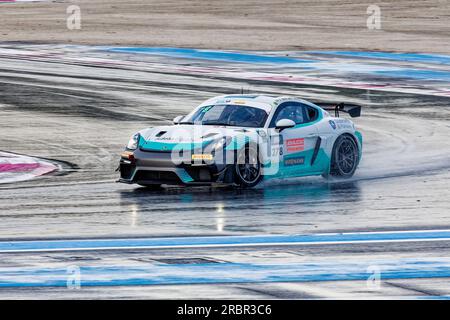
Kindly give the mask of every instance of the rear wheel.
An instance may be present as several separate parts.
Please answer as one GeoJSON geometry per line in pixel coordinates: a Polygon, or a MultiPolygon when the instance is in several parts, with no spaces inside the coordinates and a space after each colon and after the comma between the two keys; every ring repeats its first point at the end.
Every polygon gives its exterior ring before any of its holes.
{"type": "Polygon", "coordinates": [[[356,170],[357,166],[359,162],[359,152],[358,145],[352,137],[348,135],[340,135],[336,141],[333,148],[331,162],[330,175],[334,177],[345,178],[349,178],[353,176],[356,170]]]}
{"type": "Polygon", "coordinates": [[[238,153],[236,158],[235,171],[236,183],[240,186],[246,188],[250,188],[255,186],[261,181],[262,177],[261,171],[261,165],[258,150],[256,146],[247,145],[246,147],[241,149],[238,153]]]}

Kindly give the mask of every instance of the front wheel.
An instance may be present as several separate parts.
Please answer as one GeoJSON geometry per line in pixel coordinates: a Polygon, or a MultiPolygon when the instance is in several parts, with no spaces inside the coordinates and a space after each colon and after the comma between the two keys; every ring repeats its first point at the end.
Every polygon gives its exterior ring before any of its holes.
{"type": "Polygon", "coordinates": [[[349,178],[353,176],[356,170],[357,166],[359,162],[359,152],[358,145],[352,137],[348,135],[343,135],[338,137],[333,147],[331,163],[330,174],[331,176],[341,178],[349,178]]]}
{"type": "Polygon", "coordinates": [[[244,188],[250,188],[255,186],[261,181],[262,177],[262,170],[257,148],[256,146],[247,145],[246,147],[241,149],[238,153],[236,158],[235,171],[235,180],[238,185],[244,188]]]}

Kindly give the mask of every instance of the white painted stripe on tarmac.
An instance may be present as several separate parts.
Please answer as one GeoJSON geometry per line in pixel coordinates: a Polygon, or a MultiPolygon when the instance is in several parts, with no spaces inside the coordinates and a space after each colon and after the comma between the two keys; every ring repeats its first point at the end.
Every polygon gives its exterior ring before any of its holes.
{"type": "Polygon", "coordinates": [[[403,231],[374,232],[314,234],[294,235],[267,235],[233,236],[178,237],[156,238],[138,238],[94,239],[50,240],[6,241],[0,241],[0,253],[27,252],[70,251],[109,250],[155,249],[198,248],[229,247],[247,247],[325,245],[376,243],[434,242],[439,241],[450,241],[450,230],[403,231]]]}

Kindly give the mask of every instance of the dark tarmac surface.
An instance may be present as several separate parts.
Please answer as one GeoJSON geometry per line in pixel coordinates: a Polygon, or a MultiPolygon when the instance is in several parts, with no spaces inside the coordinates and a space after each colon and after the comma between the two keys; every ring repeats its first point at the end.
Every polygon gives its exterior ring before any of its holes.
{"type": "MultiPolygon", "coordinates": [[[[84,48],[56,49],[50,55],[48,47],[38,47],[23,55],[0,50],[0,150],[53,159],[63,164],[63,172],[16,184],[0,184],[0,240],[101,238],[230,235],[313,234],[318,233],[429,230],[450,229],[449,179],[450,175],[450,100],[446,97],[410,93],[353,89],[245,79],[239,75],[248,68],[241,64],[226,63],[219,66],[239,71],[232,77],[191,74],[182,69],[216,67],[213,62],[154,56],[136,59],[124,54],[98,51],[86,54],[84,48]],[[329,183],[319,177],[276,182],[253,190],[228,190],[209,188],[169,188],[160,192],[115,183],[118,156],[131,135],[141,128],[166,123],[177,115],[185,114],[205,99],[215,95],[240,92],[241,88],[272,95],[295,95],[318,101],[349,101],[364,105],[363,117],[354,121],[364,134],[364,159],[355,178],[346,183],[329,183]]],[[[346,244],[245,248],[195,248],[187,249],[28,253],[0,253],[0,270],[53,267],[107,265],[133,265],[138,258],[153,262],[161,258],[205,258],[236,263],[289,263],[334,261],[339,264],[349,259],[362,261],[383,260],[396,261],[414,258],[439,259],[449,257],[449,241],[417,241],[413,239],[404,243],[346,244]]],[[[79,291],[62,288],[0,288],[0,298],[336,298],[446,296],[450,294],[450,282],[446,279],[382,279],[381,289],[369,290],[365,281],[259,282],[220,284],[191,283],[182,285],[131,285],[107,287],[82,287],[79,291]]],[[[292,67],[272,66],[263,68],[273,72],[292,72],[292,67]]]]}

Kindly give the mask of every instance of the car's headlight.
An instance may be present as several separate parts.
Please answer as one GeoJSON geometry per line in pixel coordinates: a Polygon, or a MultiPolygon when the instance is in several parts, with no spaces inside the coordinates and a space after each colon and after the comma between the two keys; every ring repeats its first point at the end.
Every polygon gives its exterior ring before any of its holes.
{"type": "Polygon", "coordinates": [[[138,147],[140,136],[140,135],[141,134],[137,133],[131,137],[127,145],[127,149],[132,150],[136,150],[138,147]]]}
{"type": "Polygon", "coordinates": [[[231,137],[223,137],[217,141],[213,146],[213,150],[221,150],[227,146],[230,142],[231,141],[231,137]]]}

